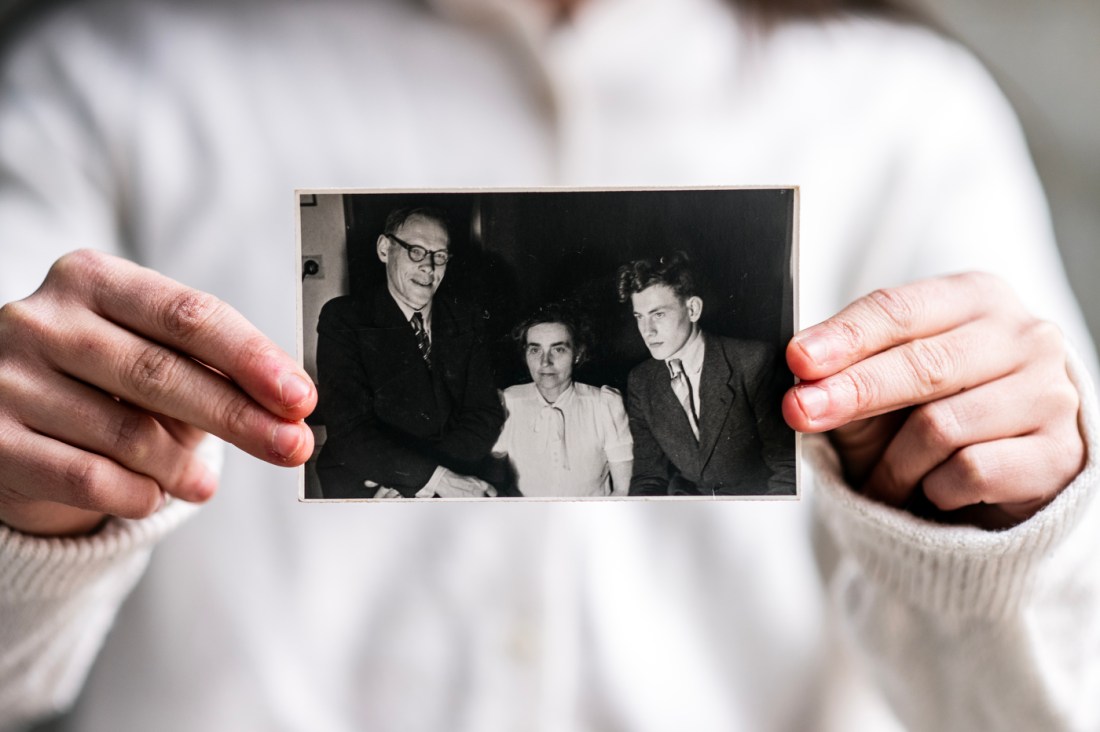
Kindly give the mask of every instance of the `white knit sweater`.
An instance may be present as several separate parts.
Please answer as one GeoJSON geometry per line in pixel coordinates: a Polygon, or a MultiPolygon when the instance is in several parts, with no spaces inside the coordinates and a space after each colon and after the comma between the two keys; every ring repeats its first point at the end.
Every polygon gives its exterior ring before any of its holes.
{"type": "Polygon", "coordinates": [[[118,252],[227,300],[290,351],[294,343],[293,187],[796,184],[802,188],[800,321],[816,322],[867,290],[958,269],[990,269],[1010,281],[1033,311],[1058,322],[1086,359],[1073,364],[1090,458],[1084,473],[1038,516],[1007,532],[936,526],[864,500],[844,485],[825,441],[805,440],[804,501],[715,503],[298,505],[294,476],[229,450],[218,496],[200,512],[176,501],[145,522],[113,521],[94,538],[45,541],[0,529],[0,726],[77,703],[65,725],[84,730],[623,730],[990,729],[1100,728],[1100,586],[1096,398],[1089,385],[1092,352],[1057,259],[1044,202],[1014,119],[991,81],[966,53],[928,31],[864,19],[788,26],[755,36],[719,0],[592,0],[574,24],[551,32],[535,12],[513,13],[520,0],[438,0],[437,14],[404,0],[117,1],[76,3],[27,32],[4,66],[0,92],[0,302],[27,295],[61,253],[83,245],[118,252]]]}

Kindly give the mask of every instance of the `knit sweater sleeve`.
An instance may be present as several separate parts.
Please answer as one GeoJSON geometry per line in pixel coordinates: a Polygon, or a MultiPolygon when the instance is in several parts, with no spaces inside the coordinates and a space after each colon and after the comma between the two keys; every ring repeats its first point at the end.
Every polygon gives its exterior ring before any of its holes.
{"type": "Polygon", "coordinates": [[[67,539],[30,537],[0,526],[0,727],[65,710],[75,699],[123,600],[140,578],[155,543],[194,509],[192,505],[173,500],[154,516],[141,521],[112,520],[94,537],[67,539]]]}
{"type": "MultiPolygon", "coordinates": [[[[28,536],[0,524],[0,728],[62,711],[73,703],[123,601],[140,579],[155,544],[196,510],[196,505],[170,498],[159,512],[141,521],[110,519],[98,533],[88,537],[52,538],[28,536]]],[[[218,473],[224,444],[210,437],[198,448],[199,457],[218,473]]]]}
{"type": "Polygon", "coordinates": [[[1097,398],[1086,369],[1077,356],[1070,356],[1070,374],[1082,397],[1080,425],[1087,442],[1088,458],[1084,471],[1050,504],[1028,521],[1003,532],[934,524],[868,500],[843,483],[836,456],[824,440],[806,440],[806,454],[815,475],[815,511],[840,553],[827,571],[831,595],[842,621],[844,639],[854,646],[862,674],[878,687],[905,727],[914,730],[1093,729],[1100,727],[1100,706],[1095,703],[1096,680],[1100,677],[1100,562],[1100,504],[1092,498],[1100,478],[1100,441],[1097,398]]]}

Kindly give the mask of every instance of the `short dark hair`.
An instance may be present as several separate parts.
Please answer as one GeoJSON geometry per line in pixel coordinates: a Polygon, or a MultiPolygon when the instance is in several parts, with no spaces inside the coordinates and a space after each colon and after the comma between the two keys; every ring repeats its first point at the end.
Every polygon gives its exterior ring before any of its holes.
{"type": "Polygon", "coordinates": [[[690,259],[684,251],[677,251],[669,255],[654,259],[638,259],[620,267],[617,272],[617,289],[620,302],[625,303],[630,301],[631,296],[655,285],[665,285],[671,288],[682,301],[698,295],[696,279],[693,273],[690,259]]]}
{"type": "Polygon", "coordinates": [[[538,324],[560,323],[568,329],[571,337],[577,366],[585,363],[589,358],[593,340],[591,326],[587,317],[572,304],[564,302],[551,302],[542,305],[512,329],[512,337],[518,346],[521,357],[525,354],[528,331],[538,324]]]}
{"type": "Polygon", "coordinates": [[[425,206],[413,206],[400,208],[390,212],[385,221],[383,235],[395,234],[410,218],[422,218],[434,221],[440,225],[449,238],[449,228],[446,214],[441,209],[425,206]]]}

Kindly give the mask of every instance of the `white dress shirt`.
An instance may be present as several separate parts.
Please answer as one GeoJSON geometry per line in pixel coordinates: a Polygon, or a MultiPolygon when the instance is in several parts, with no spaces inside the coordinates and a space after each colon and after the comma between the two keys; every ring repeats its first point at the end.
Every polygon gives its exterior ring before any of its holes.
{"type": "Polygon", "coordinates": [[[705,354],[705,342],[701,329],[696,328],[688,340],[683,346],[665,360],[666,367],[675,359],[680,359],[683,370],[690,384],[694,410],[699,419],[702,418],[700,397],[701,377],[705,354]]]}

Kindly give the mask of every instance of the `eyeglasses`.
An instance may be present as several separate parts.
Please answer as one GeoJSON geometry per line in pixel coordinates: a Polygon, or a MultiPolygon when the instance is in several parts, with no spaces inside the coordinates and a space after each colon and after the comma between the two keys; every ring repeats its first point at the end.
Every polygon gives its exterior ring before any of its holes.
{"type": "Polygon", "coordinates": [[[415,263],[423,261],[430,253],[432,265],[436,267],[442,267],[446,265],[451,257],[450,253],[446,250],[438,250],[430,251],[423,247],[416,245],[410,244],[391,233],[384,235],[398,244],[406,250],[408,258],[415,263]]]}

